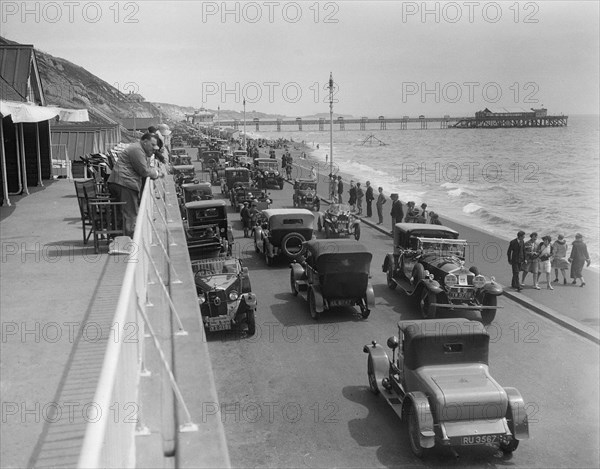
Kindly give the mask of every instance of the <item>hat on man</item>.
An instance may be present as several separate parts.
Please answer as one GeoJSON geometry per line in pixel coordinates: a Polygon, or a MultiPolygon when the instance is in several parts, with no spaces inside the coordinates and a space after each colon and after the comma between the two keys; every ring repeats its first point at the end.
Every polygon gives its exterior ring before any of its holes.
{"type": "Polygon", "coordinates": [[[558,240],[562,240],[564,239],[564,235],[560,234],[558,236],[558,240]]]}
{"type": "Polygon", "coordinates": [[[169,126],[163,123],[158,126],[158,130],[160,131],[163,136],[169,136],[172,132],[169,128],[169,126]]]}
{"type": "Polygon", "coordinates": [[[583,236],[581,233],[577,233],[575,236],[576,239],[580,239],[584,237],[583,236]]]}

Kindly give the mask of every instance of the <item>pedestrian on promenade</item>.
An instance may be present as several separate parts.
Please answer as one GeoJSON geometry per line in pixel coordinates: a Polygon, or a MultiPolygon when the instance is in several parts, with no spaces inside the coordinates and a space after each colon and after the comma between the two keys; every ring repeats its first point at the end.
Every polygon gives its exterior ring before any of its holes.
{"type": "Polygon", "coordinates": [[[139,206],[139,200],[142,184],[146,177],[154,179],[164,176],[160,169],[149,167],[149,158],[159,149],[156,134],[144,133],[139,142],[131,144],[125,148],[117,162],[108,180],[109,191],[118,201],[125,202],[123,206],[124,234],[133,238],[139,206]]]}
{"type": "Polygon", "coordinates": [[[329,193],[330,201],[331,199],[334,203],[337,199],[337,194],[336,196],[337,190],[337,184],[335,176],[331,173],[329,175],[329,193]]]}
{"type": "Polygon", "coordinates": [[[426,203],[422,203],[421,206],[420,214],[420,218],[419,222],[422,223],[427,223],[428,217],[429,217],[429,213],[427,209],[427,205],[426,203]]]}
{"type": "Polygon", "coordinates": [[[349,195],[349,199],[348,204],[349,204],[352,211],[356,210],[355,209],[356,199],[357,192],[356,194],[356,188],[355,184],[353,180],[351,180],[350,183],[349,195]]]}
{"type": "Polygon", "coordinates": [[[540,288],[538,284],[539,273],[539,257],[538,248],[540,243],[537,240],[538,234],[534,232],[530,234],[530,239],[525,244],[525,259],[526,261],[523,265],[523,269],[521,283],[521,287],[525,286],[525,280],[528,273],[532,273],[533,279],[533,288],[539,290],[540,288]]]}
{"type": "Polygon", "coordinates": [[[393,233],[394,227],[396,223],[401,223],[404,215],[402,204],[397,193],[394,193],[390,195],[392,202],[391,212],[390,213],[392,221],[392,235],[393,233]]]}
{"type": "Polygon", "coordinates": [[[571,253],[568,260],[571,262],[571,278],[573,279],[572,284],[576,284],[578,277],[581,281],[581,287],[585,286],[585,281],[582,274],[584,263],[589,267],[591,262],[587,248],[587,246],[583,241],[583,236],[578,232],[575,237],[576,238],[572,245],[571,253]]]}
{"type": "Polygon", "coordinates": [[[338,199],[338,203],[344,203],[342,202],[343,190],[344,188],[341,176],[336,177],[338,181],[337,185],[338,199]]]}
{"type": "Polygon", "coordinates": [[[378,223],[376,224],[381,225],[383,222],[383,206],[387,201],[387,200],[383,193],[383,189],[382,187],[378,187],[378,196],[376,204],[377,211],[378,217],[378,223]]]}
{"type": "Polygon", "coordinates": [[[434,212],[430,212],[430,224],[438,225],[442,225],[441,221],[439,220],[439,216],[438,214],[434,212]]]}
{"type": "Polygon", "coordinates": [[[318,179],[317,178],[316,170],[314,165],[312,165],[310,171],[310,179],[314,180],[318,179]]]}
{"type": "Polygon", "coordinates": [[[358,215],[362,215],[362,203],[364,195],[364,192],[361,187],[361,184],[358,182],[356,186],[356,199],[357,205],[358,215]]]}
{"type": "Polygon", "coordinates": [[[551,241],[551,236],[544,236],[541,243],[538,248],[540,265],[539,268],[539,277],[544,272],[547,286],[547,289],[553,290],[553,287],[551,285],[551,264],[553,256],[551,241]]]}
{"type": "Polygon", "coordinates": [[[243,207],[240,212],[240,214],[242,221],[244,234],[244,238],[248,238],[249,236],[249,231],[251,228],[251,216],[248,202],[244,202],[243,207]]]}
{"type": "Polygon", "coordinates": [[[559,270],[561,271],[563,278],[563,284],[566,285],[567,283],[567,270],[569,267],[569,263],[567,259],[567,249],[566,240],[564,239],[564,235],[560,234],[557,240],[553,245],[553,253],[554,257],[552,263],[552,267],[554,268],[555,276],[554,283],[559,283],[559,270]]]}
{"type": "Polygon", "coordinates": [[[524,243],[525,231],[519,231],[516,238],[510,242],[507,253],[508,261],[512,268],[512,276],[511,287],[521,292],[522,288],[519,282],[519,273],[521,270],[522,264],[525,260],[525,250],[524,243]]]}
{"type": "Polygon", "coordinates": [[[368,218],[372,217],[372,203],[374,199],[373,191],[373,187],[370,185],[370,181],[366,181],[366,191],[365,196],[367,212],[367,216],[368,218]]]}

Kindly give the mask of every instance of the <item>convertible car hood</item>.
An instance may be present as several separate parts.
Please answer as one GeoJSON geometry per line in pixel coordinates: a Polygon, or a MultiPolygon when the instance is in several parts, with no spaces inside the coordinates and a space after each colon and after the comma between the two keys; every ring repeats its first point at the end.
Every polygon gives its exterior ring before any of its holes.
{"type": "Polygon", "coordinates": [[[238,279],[237,275],[229,274],[218,274],[216,275],[208,275],[204,277],[196,276],[195,280],[196,286],[204,291],[209,291],[215,289],[221,289],[226,290],[235,283],[238,279]]]}

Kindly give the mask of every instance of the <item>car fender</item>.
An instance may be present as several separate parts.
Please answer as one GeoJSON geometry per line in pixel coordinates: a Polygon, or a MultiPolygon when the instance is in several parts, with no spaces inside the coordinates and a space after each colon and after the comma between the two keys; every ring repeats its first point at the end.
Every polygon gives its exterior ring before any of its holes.
{"type": "Polygon", "coordinates": [[[391,268],[393,269],[394,262],[393,258],[393,254],[389,253],[388,253],[384,259],[384,262],[382,266],[382,272],[386,272],[391,268]]]}
{"type": "MultiPolygon", "coordinates": [[[[408,406],[412,406],[412,411],[416,413],[418,423],[420,439],[420,445],[424,448],[432,448],[435,444],[434,421],[427,396],[423,392],[415,391],[407,394],[404,402],[403,411],[409,410],[408,406]]],[[[406,411],[402,413],[406,416],[406,411]]]]}
{"type": "Polygon", "coordinates": [[[302,279],[303,275],[305,274],[305,270],[300,263],[296,262],[292,262],[290,265],[291,268],[294,281],[296,281],[302,279]]]}
{"type": "Polygon", "coordinates": [[[312,285],[311,288],[312,289],[315,300],[316,311],[320,313],[324,311],[324,301],[323,296],[321,290],[319,286],[312,285]]]}
{"type": "Polygon", "coordinates": [[[257,244],[262,244],[262,229],[259,224],[254,227],[254,237],[257,244]]]}
{"type": "Polygon", "coordinates": [[[369,282],[367,286],[366,293],[366,301],[368,306],[370,307],[374,307],[375,305],[375,296],[373,287],[370,282],[369,282]]]}
{"type": "Polygon", "coordinates": [[[361,223],[360,220],[354,220],[351,224],[352,227],[356,227],[355,226],[360,224],[361,223]]]}
{"type": "Polygon", "coordinates": [[[502,295],[503,291],[503,289],[501,285],[495,282],[489,282],[484,285],[483,290],[484,294],[486,294],[496,296],[502,295]]]}
{"type": "Polygon", "coordinates": [[[427,289],[429,293],[438,295],[444,291],[440,284],[437,281],[429,279],[423,279],[416,285],[415,290],[420,286],[418,285],[422,285],[422,287],[427,289]]]}
{"type": "Polygon", "coordinates": [[[504,389],[507,395],[508,399],[507,417],[509,420],[509,427],[513,435],[516,440],[523,440],[529,438],[529,433],[528,418],[524,401],[521,395],[517,389],[510,387],[505,387],[504,389]]]}
{"type": "Polygon", "coordinates": [[[383,346],[373,341],[372,343],[364,346],[362,351],[369,354],[368,359],[372,364],[373,371],[375,375],[377,386],[380,392],[384,391],[385,389],[382,384],[383,379],[389,378],[389,358],[383,346]]]}

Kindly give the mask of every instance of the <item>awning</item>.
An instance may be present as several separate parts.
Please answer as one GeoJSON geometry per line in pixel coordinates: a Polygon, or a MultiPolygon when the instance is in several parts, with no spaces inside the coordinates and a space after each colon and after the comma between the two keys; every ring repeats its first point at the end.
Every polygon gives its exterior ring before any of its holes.
{"type": "Polygon", "coordinates": [[[58,107],[41,106],[20,102],[0,100],[0,114],[5,117],[10,115],[12,119],[13,123],[29,123],[42,122],[59,116],[59,119],[64,122],[88,122],[89,118],[87,109],[66,109],[58,107]]]}

